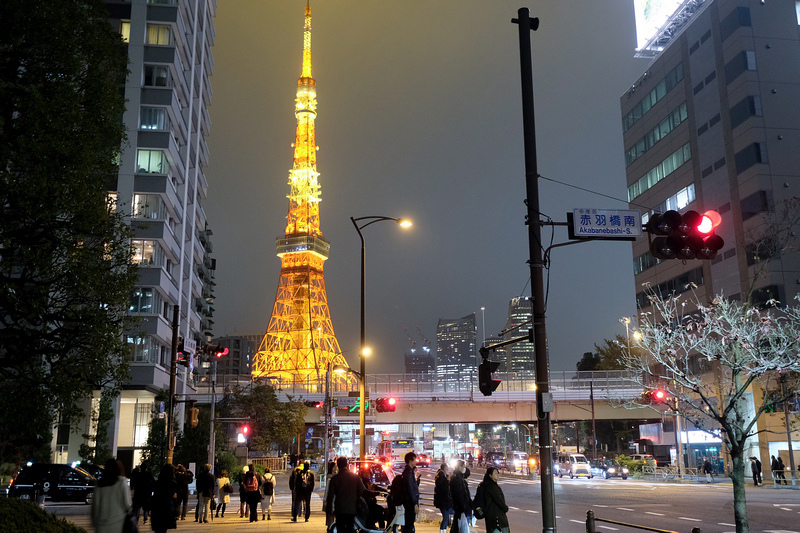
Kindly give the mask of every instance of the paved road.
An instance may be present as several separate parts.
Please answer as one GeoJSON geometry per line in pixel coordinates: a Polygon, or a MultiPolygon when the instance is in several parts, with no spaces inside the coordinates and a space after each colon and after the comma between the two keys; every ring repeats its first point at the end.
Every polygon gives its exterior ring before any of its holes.
{"type": "MultiPolygon", "coordinates": [[[[691,484],[629,480],[577,479],[555,478],[557,529],[560,533],[584,533],[586,511],[591,508],[597,517],[685,533],[698,526],[705,533],[721,533],[734,532],[731,483],[691,484]]],[[[752,533],[800,533],[800,490],[748,486],[747,502],[752,533]]],[[[272,521],[249,524],[232,512],[238,509],[238,498],[235,494],[226,517],[209,526],[198,525],[188,520],[179,524],[179,530],[232,531],[262,531],[303,533],[324,531],[321,514],[321,493],[316,493],[312,502],[312,523],[302,525],[289,522],[289,495],[283,478],[279,477],[277,503],[272,521]]],[[[542,531],[540,482],[517,478],[501,478],[500,483],[510,509],[508,513],[511,531],[515,533],[542,531]]],[[[47,510],[69,519],[88,529],[88,506],[48,502],[47,510]]],[[[437,533],[439,513],[427,506],[427,522],[417,528],[418,533],[437,533]]],[[[421,491],[432,493],[435,469],[422,469],[421,491]]],[[[597,522],[597,531],[635,531],[622,526],[597,522]]],[[[483,476],[477,470],[468,480],[472,494],[483,476]]],[[[479,521],[475,533],[485,533],[483,521],[479,521]]]]}
{"type": "MultiPolygon", "coordinates": [[[[592,509],[597,517],[680,532],[688,532],[694,527],[699,527],[704,532],[735,532],[731,483],[697,483],[687,484],[614,479],[581,479],[555,478],[557,530],[563,533],[584,533],[587,510],[592,509]]],[[[800,533],[800,491],[748,486],[747,503],[751,532],[756,533],[800,533]]],[[[540,481],[502,478],[500,484],[510,509],[508,515],[511,532],[542,531],[540,481]]],[[[435,470],[423,472],[422,490],[432,492],[435,470]]],[[[622,526],[597,522],[597,531],[634,531],[622,526]]],[[[477,472],[468,480],[472,494],[483,476],[477,472]]],[[[479,521],[477,530],[483,533],[483,524],[479,521]]]]}

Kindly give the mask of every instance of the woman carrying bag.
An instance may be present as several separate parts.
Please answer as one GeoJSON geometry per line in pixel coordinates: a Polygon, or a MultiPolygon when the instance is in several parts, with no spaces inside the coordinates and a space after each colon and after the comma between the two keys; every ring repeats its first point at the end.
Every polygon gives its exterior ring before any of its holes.
{"type": "Polygon", "coordinates": [[[506,504],[502,490],[497,482],[500,477],[500,473],[495,467],[488,467],[482,483],[481,482],[483,492],[486,530],[486,533],[509,533],[509,524],[507,516],[508,508],[506,504]]]}
{"type": "Polygon", "coordinates": [[[228,503],[230,502],[230,495],[233,491],[227,471],[223,469],[219,478],[217,478],[217,505],[215,517],[219,517],[221,512],[223,517],[228,503]]]}

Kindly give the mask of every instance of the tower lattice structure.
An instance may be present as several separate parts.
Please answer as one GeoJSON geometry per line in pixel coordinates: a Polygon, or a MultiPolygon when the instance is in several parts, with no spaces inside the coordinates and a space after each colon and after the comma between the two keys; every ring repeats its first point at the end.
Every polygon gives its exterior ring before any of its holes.
{"type": "MultiPolygon", "coordinates": [[[[305,12],[302,69],[297,88],[295,104],[295,114],[297,121],[293,165],[289,176],[290,194],[285,235],[276,239],[277,254],[281,261],[280,279],[270,321],[252,366],[252,378],[267,376],[283,379],[323,379],[329,364],[347,365],[334,332],[327,299],[323,265],[329,254],[330,245],[323,237],[320,227],[319,207],[321,191],[316,164],[315,122],[317,105],[316,96],[316,83],[311,74],[311,12],[308,3],[305,12]]],[[[343,376],[337,380],[349,379],[343,376]]]]}

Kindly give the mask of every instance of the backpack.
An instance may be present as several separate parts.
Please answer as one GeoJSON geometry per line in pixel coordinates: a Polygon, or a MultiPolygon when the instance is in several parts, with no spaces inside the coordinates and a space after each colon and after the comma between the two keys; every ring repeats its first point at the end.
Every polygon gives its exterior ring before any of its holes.
{"type": "Polygon", "coordinates": [[[185,474],[186,478],[187,485],[192,483],[194,480],[194,476],[191,470],[186,470],[185,474]]]}
{"type": "Polygon", "coordinates": [[[396,506],[403,505],[405,501],[405,488],[404,481],[402,475],[396,475],[392,481],[390,486],[389,497],[391,499],[392,505],[396,506]]]}
{"type": "Polygon", "coordinates": [[[485,499],[484,484],[482,483],[478,485],[476,491],[475,496],[471,503],[472,510],[474,515],[476,519],[481,519],[485,518],[486,503],[485,499]]]}
{"type": "Polygon", "coordinates": [[[254,474],[253,476],[249,476],[245,477],[244,485],[246,491],[250,492],[258,490],[258,481],[254,474]]]}
{"type": "Polygon", "coordinates": [[[274,487],[275,479],[272,474],[267,474],[265,477],[264,482],[262,486],[263,488],[263,492],[265,496],[272,496],[274,493],[274,487]]]}
{"type": "Polygon", "coordinates": [[[310,488],[310,483],[311,475],[314,475],[309,472],[304,472],[301,474],[300,481],[300,487],[305,490],[306,489],[310,488]]]}

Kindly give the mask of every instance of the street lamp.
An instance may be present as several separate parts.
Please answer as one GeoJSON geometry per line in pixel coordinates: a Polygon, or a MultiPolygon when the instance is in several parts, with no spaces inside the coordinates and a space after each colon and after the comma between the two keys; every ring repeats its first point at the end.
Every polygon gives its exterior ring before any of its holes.
{"type": "Polygon", "coordinates": [[[327,367],[325,377],[325,389],[324,412],[325,428],[323,460],[323,475],[320,476],[320,483],[323,488],[326,484],[326,477],[329,461],[328,455],[330,447],[331,419],[331,415],[332,411],[330,390],[331,386],[331,373],[341,373],[346,372],[346,367],[339,365],[333,365],[333,360],[330,360],[327,367]]]}
{"type": "Polygon", "coordinates": [[[360,459],[364,461],[366,457],[365,412],[365,359],[369,354],[369,348],[366,347],[365,334],[365,242],[361,230],[374,223],[384,221],[393,221],[398,223],[402,227],[406,228],[412,225],[411,221],[407,219],[382,216],[368,216],[356,218],[349,217],[359,235],[361,242],[361,291],[360,314],[360,369],[359,392],[360,409],[359,418],[360,442],[360,459]]]}

